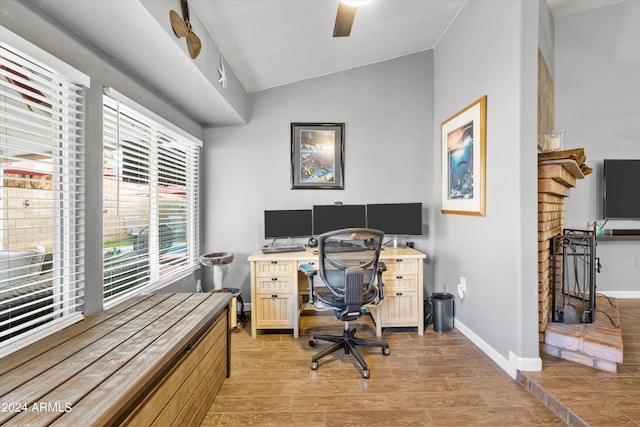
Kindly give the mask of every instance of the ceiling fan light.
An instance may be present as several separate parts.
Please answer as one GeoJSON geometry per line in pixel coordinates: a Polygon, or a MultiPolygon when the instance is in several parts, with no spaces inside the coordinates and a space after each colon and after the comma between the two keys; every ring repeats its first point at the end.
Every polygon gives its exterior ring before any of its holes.
{"type": "Polygon", "coordinates": [[[372,0],[341,0],[341,2],[349,6],[356,7],[358,7],[366,4],[370,2],[372,0]]]}

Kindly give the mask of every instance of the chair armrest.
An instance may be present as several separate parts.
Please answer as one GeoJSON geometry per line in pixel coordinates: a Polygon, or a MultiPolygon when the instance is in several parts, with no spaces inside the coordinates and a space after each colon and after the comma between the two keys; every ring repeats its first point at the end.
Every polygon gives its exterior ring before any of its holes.
{"type": "Polygon", "coordinates": [[[384,286],[382,279],[382,276],[383,272],[387,270],[385,263],[379,260],[378,265],[377,271],[378,283],[378,293],[379,301],[382,301],[384,298],[383,286],[384,286]]]}
{"type": "Polygon", "coordinates": [[[309,264],[301,264],[299,267],[299,271],[303,272],[308,278],[317,274],[317,270],[316,270],[309,264]]]}
{"type": "Polygon", "coordinates": [[[307,276],[309,285],[308,284],[309,298],[309,303],[312,304],[314,303],[314,299],[313,294],[314,293],[313,282],[314,281],[313,276],[317,275],[317,270],[313,268],[310,264],[301,264],[299,267],[299,271],[303,272],[307,276]]]}
{"type": "Polygon", "coordinates": [[[380,261],[378,263],[378,273],[381,273],[387,270],[386,265],[384,262],[380,261]]]}

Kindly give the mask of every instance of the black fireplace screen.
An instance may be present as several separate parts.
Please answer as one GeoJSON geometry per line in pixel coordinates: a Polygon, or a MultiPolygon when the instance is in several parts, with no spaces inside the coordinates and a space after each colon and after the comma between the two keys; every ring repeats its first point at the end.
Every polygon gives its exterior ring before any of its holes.
{"type": "Polygon", "coordinates": [[[593,231],[565,229],[564,234],[555,236],[552,241],[552,281],[553,285],[552,300],[552,321],[568,323],[592,323],[594,319],[596,300],[596,279],[595,275],[597,266],[595,235],[593,231]]]}

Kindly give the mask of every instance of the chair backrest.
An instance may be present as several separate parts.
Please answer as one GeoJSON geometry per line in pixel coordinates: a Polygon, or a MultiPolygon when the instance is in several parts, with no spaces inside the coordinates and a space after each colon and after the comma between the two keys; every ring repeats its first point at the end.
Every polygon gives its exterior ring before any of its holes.
{"type": "Polygon", "coordinates": [[[376,275],[384,232],[379,230],[363,228],[348,228],[328,232],[320,235],[318,239],[320,277],[330,291],[340,303],[348,307],[347,312],[360,311],[361,306],[372,301],[377,293],[371,291],[376,285],[376,275]]]}

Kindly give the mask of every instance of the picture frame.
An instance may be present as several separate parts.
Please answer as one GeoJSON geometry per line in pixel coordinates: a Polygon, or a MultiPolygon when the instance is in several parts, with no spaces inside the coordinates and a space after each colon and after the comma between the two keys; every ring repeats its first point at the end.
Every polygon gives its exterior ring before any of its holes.
{"type": "Polygon", "coordinates": [[[485,95],[441,123],[442,171],[442,198],[441,213],[452,214],[485,216],[486,176],[486,110],[487,96],[485,95]]]}
{"type": "Polygon", "coordinates": [[[344,149],[345,123],[291,123],[291,189],[344,189],[344,149]]]}

